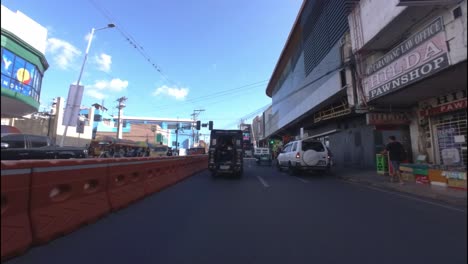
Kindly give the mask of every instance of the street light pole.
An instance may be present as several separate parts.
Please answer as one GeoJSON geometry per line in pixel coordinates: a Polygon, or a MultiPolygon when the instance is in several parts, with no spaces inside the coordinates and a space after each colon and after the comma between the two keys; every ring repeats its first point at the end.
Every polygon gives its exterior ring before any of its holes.
{"type": "MultiPolygon", "coordinates": [[[[92,41],[95,32],[101,30],[115,27],[115,25],[113,24],[109,24],[105,27],[96,29],[94,28],[91,29],[91,33],[88,42],[84,58],[79,75],[78,79],[76,84],[78,88],[82,77],[82,72],[83,74],[85,64],[87,60],[88,55],[92,41]]],[[[66,121],[64,132],[62,136],[60,146],[63,146],[67,133],[69,125],[73,117],[72,115],[74,112],[73,110],[75,109],[77,102],[76,103],[78,95],[77,97],[76,95],[72,100],[73,102],[71,106],[71,113],[68,118],[67,123],[66,121]]],[[[70,101],[70,98],[66,99],[70,101]]]]}

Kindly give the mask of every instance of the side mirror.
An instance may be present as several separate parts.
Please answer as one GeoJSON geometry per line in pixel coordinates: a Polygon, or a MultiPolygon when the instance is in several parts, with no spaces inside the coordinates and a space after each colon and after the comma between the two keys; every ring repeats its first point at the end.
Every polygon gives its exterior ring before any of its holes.
{"type": "Polygon", "coordinates": [[[9,144],[7,143],[1,142],[1,149],[8,149],[9,148],[9,144]]]}

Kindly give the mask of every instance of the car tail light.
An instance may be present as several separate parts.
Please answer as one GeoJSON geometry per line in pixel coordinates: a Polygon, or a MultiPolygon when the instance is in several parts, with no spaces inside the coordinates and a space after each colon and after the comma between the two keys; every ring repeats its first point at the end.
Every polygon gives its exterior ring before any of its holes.
{"type": "Polygon", "coordinates": [[[296,158],[299,159],[300,157],[300,152],[297,152],[296,154],[296,158]]]}

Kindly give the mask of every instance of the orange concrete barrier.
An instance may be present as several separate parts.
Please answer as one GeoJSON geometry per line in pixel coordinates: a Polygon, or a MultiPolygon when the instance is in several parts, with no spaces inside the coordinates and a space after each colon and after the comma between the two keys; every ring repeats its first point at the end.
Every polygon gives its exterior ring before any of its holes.
{"type": "Polygon", "coordinates": [[[107,192],[112,210],[117,210],[126,206],[132,202],[133,202],[146,196],[145,187],[145,181],[149,172],[145,167],[152,162],[152,161],[147,158],[119,158],[115,159],[107,159],[109,167],[108,176],[108,187],[107,192]]]}
{"type": "Polygon", "coordinates": [[[66,234],[73,231],[86,223],[90,223],[96,220],[100,217],[110,212],[110,207],[106,192],[107,184],[107,166],[104,161],[96,159],[79,159],[75,160],[36,161],[32,170],[30,211],[33,235],[33,241],[39,243],[43,243],[53,239],[59,235],[66,234]]]}
{"type": "Polygon", "coordinates": [[[172,166],[172,161],[168,159],[160,159],[158,160],[154,160],[145,166],[147,170],[145,188],[145,193],[148,195],[159,191],[167,187],[170,183],[171,172],[173,173],[171,166],[172,166]]]}
{"type": "Polygon", "coordinates": [[[32,244],[32,237],[31,226],[28,208],[30,194],[29,190],[31,177],[31,170],[28,163],[19,163],[15,161],[2,161],[1,164],[1,257],[2,261],[8,258],[22,253],[32,244]]]}

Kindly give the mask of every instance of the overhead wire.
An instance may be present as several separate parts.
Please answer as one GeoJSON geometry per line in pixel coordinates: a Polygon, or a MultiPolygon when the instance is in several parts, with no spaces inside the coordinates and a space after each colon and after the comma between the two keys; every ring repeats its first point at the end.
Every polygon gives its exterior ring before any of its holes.
{"type": "MultiPolygon", "coordinates": [[[[117,24],[115,28],[116,28],[123,37],[128,41],[130,45],[134,47],[145,60],[164,78],[166,82],[174,85],[178,86],[175,82],[168,78],[162,71],[161,67],[154,63],[150,56],[143,47],[129,32],[125,30],[125,29],[122,25],[118,23],[117,19],[110,14],[110,12],[93,0],[88,1],[111,23],[117,24]]],[[[197,103],[218,98],[221,97],[235,94],[241,92],[245,90],[257,87],[263,85],[263,82],[270,80],[268,79],[255,83],[235,88],[222,91],[208,95],[190,99],[185,102],[190,103],[197,103]]],[[[247,119],[246,116],[254,115],[263,110],[267,108],[270,104],[267,105],[245,116],[240,119],[247,119]]],[[[175,105],[171,104],[159,106],[159,108],[166,108],[175,105]]]]}
{"type": "MultiPolygon", "coordinates": [[[[250,89],[259,87],[263,86],[265,81],[261,81],[263,82],[258,82],[246,85],[231,89],[221,91],[207,95],[202,96],[185,100],[184,103],[189,103],[193,104],[195,103],[206,102],[214,99],[217,100],[221,97],[230,96],[241,92],[245,92],[250,89]]],[[[163,105],[159,105],[156,109],[166,108],[171,107],[175,107],[175,105],[173,104],[165,104],[163,105]]],[[[180,109],[180,104],[176,106],[180,109]]],[[[256,90],[250,90],[253,92],[256,90]]]]}
{"type": "Polygon", "coordinates": [[[143,47],[128,31],[126,31],[122,24],[120,24],[116,18],[112,16],[110,12],[93,0],[88,0],[110,23],[114,23],[115,27],[124,38],[132,46],[136,49],[139,53],[151,66],[153,68],[164,78],[166,82],[176,86],[179,86],[175,82],[168,78],[162,71],[161,67],[157,65],[143,47]]]}

